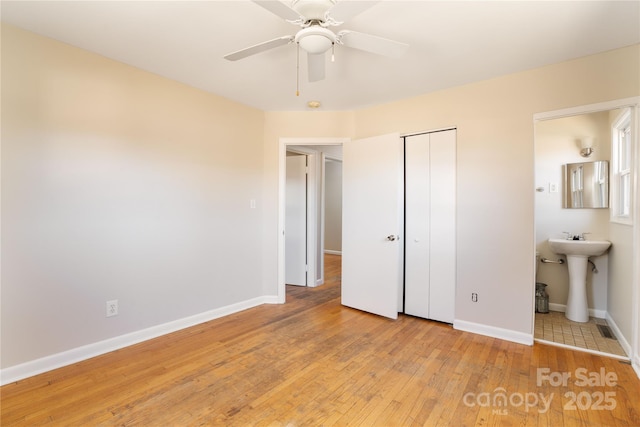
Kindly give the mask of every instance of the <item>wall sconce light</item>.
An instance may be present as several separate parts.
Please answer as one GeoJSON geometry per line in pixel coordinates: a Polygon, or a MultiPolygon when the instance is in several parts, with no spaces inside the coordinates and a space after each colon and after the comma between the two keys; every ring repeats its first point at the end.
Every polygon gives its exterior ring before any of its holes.
{"type": "Polygon", "coordinates": [[[584,137],[580,139],[581,146],[580,155],[583,157],[589,157],[593,154],[594,150],[593,146],[594,144],[594,137],[584,137]]]}

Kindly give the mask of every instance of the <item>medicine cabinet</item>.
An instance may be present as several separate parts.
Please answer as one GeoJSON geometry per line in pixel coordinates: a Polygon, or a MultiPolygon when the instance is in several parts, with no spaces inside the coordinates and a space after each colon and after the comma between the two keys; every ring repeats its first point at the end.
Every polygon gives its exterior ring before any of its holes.
{"type": "Polygon", "coordinates": [[[563,208],[608,208],[609,190],[609,172],[608,161],[595,161],[593,162],[563,164],[564,191],[563,204],[563,208]]]}

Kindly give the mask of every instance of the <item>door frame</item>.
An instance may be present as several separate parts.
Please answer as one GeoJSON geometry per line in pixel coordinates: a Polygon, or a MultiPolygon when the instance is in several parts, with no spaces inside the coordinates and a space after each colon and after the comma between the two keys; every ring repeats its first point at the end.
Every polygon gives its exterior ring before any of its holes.
{"type": "MultiPolygon", "coordinates": [[[[632,366],[640,378],[640,134],[640,96],[627,98],[604,102],[584,105],[563,109],[534,114],[533,118],[534,132],[534,150],[535,148],[535,126],[537,122],[628,107],[634,107],[634,114],[632,114],[632,129],[633,159],[634,168],[632,179],[634,187],[633,200],[633,216],[634,220],[632,232],[633,236],[632,261],[633,259],[632,274],[633,279],[632,288],[632,322],[631,353],[630,357],[632,366]]],[[[535,280],[532,280],[531,295],[535,307],[535,280]]],[[[535,240],[531,260],[536,259],[533,255],[536,249],[535,240]]],[[[535,313],[532,313],[532,325],[535,325],[535,313]]],[[[535,211],[534,218],[533,231],[535,236],[535,211]]]]}
{"type": "MultiPolygon", "coordinates": [[[[318,216],[318,211],[324,209],[323,203],[324,199],[323,191],[324,171],[321,164],[324,157],[323,153],[319,153],[314,150],[299,146],[293,146],[293,148],[287,148],[286,152],[296,153],[306,157],[306,185],[305,198],[306,220],[306,239],[305,243],[306,249],[306,267],[305,282],[307,287],[315,287],[324,283],[324,272],[323,274],[324,263],[322,259],[318,263],[318,253],[323,251],[324,247],[323,242],[318,240],[318,235],[324,235],[322,216],[318,216]]],[[[285,248],[285,270],[286,268],[286,246],[285,248]]]]}
{"type": "MultiPolygon", "coordinates": [[[[321,145],[341,145],[350,140],[350,138],[279,138],[278,174],[279,172],[278,197],[278,241],[277,258],[278,262],[277,271],[277,303],[286,303],[285,266],[285,243],[284,234],[285,230],[286,176],[286,154],[288,146],[297,146],[304,145],[308,146],[321,145]]],[[[310,256],[309,271],[315,273],[316,268],[315,257],[310,256]]],[[[317,233],[308,233],[313,237],[308,239],[307,248],[312,244],[316,247],[316,237],[317,233]]],[[[312,225],[315,231],[321,219],[316,216],[314,210],[312,225]]],[[[324,229],[320,223],[320,233],[323,238],[324,235],[324,229]]],[[[317,283],[308,279],[307,283],[317,283]]],[[[311,277],[315,277],[314,273],[311,277]]]]}

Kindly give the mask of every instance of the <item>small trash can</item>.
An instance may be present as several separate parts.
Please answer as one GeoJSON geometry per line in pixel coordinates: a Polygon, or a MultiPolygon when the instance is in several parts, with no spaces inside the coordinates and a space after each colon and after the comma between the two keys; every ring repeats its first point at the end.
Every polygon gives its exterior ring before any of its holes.
{"type": "Polygon", "coordinates": [[[547,284],[538,282],[536,283],[535,302],[535,306],[536,304],[535,311],[538,313],[549,313],[549,296],[546,290],[547,284]]]}

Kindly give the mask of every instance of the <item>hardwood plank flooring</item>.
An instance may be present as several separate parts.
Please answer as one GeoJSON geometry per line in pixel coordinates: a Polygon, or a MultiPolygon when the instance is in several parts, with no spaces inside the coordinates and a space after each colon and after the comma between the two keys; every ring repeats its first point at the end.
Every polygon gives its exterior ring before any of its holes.
{"type": "Polygon", "coordinates": [[[1,425],[49,425],[59,426],[112,425],[168,426],[207,425],[242,426],[465,426],[640,426],[640,381],[631,366],[615,359],[539,344],[530,347],[454,330],[448,325],[403,315],[394,321],[340,306],[340,256],[326,255],[325,284],[317,288],[287,287],[286,305],[264,305],[1,387],[1,425]],[[566,372],[571,376],[564,385],[545,379],[540,382],[538,368],[547,369],[552,379],[566,372]],[[602,374],[616,377],[616,385],[596,384],[602,374]],[[592,384],[581,385],[580,376],[593,374],[592,384]]]}

